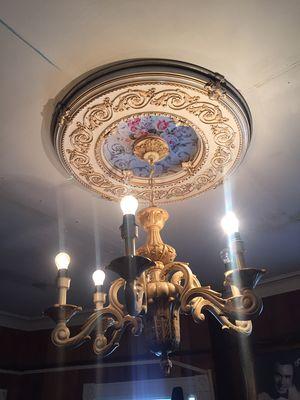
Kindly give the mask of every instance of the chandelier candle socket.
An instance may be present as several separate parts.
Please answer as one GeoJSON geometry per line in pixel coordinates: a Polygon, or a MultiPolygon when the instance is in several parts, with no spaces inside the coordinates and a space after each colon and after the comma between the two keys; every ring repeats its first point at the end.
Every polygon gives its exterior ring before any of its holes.
{"type": "Polygon", "coordinates": [[[225,249],[221,250],[219,254],[222,261],[224,265],[226,271],[230,270],[232,268],[231,263],[230,251],[229,248],[223,248],[225,249]]]}
{"type": "Polygon", "coordinates": [[[232,268],[237,268],[239,269],[246,268],[245,254],[245,250],[244,243],[239,232],[235,232],[231,237],[230,235],[229,242],[230,250],[233,255],[232,268]]]}
{"type": "Polygon", "coordinates": [[[121,236],[124,240],[125,246],[125,254],[128,256],[135,255],[135,241],[138,237],[138,230],[137,226],[135,222],[135,213],[138,207],[138,202],[134,196],[129,195],[124,197],[123,197],[120,203],[120,206],[123,213],[123,223],[120,228],[121,232],[121,236]]]}
{"type": "Polygon", "coordinates": [[[230,211],[221,219],[221,225],[224,231],[228,236],[229,253],[231,253],[231,268],[236,268],[240,269],[242,268],[246,268],[245,253],[244,243],[243,242],[241,236],[239,232],[239,222],[234,212],[230,211]]]}

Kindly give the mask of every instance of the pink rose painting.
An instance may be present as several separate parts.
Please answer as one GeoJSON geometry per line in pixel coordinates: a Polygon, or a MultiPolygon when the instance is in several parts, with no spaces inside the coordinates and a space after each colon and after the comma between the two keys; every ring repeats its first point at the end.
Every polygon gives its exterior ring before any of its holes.
{"type": "Polygon", "coordinates": [[[173,118],[169,116],[159,115],[142,115],[134,116],[120,122],[117,126],[108,136],[105,140],[104,153],[106,160],[115,168],[122,170],[131,170],[135,176],[144,177],[148,177],[150,172],[149,165],[145,162],[137,158],[133,153],[133,145],[136,140],[149,135],[157,135],[164,139],[168,144],[170,152],[168,156],[163,160],[156,164],[155,169],[155,176],[159,176],[170,173],[175,173],[180,170],[182,162],[185,162],[193,158],[197,151],[198,145],[198,136],[190,126],[177,125],[173,118]]]}
{"type": "Polygon", "coordinates": [[[169,122],[164,119],[160,119],[162,120],[158,120],[157,123],[157,130],[162,131],[166,130],[168,128],[169,124],[169,122]]]}
{"type": "Polygon", "coordinates": [[[127,124],[129,128],[130,131],[134,133],[139,129],[140,121],[141,123],[141,118],[135,118],[128,120],[127,124]]]}

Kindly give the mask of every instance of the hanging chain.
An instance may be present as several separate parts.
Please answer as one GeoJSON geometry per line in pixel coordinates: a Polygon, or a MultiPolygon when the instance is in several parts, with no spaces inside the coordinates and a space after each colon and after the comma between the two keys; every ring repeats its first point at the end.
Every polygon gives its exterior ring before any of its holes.
{"type": "Polygon", "coordinates": [[[151,161],[149,162],[150,168],[149,180],[150,186],[150,204],[153,208],[155,206],[154,199],[154,180],[153,176],[155,171],[155,165],[153,161],[151,161]]]}
{"type": "Polygon", "coordinates": [[[131,181],[132,175],[133,175],[131,170],[123,170],[122,173],[124,182],[125,190],[125,194],[130,193],[131,191],[131,181]]]}

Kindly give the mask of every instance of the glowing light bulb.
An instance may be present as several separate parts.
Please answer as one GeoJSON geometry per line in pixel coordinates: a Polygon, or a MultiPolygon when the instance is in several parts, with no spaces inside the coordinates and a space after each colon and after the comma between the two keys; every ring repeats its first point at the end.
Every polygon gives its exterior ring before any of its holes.
{"type": "Polygon", "coordinates": [[[127,195],[123,197],[120,203],[120,206],[123,213],[123,215],[131,214],[134,215],[138,207],[138,202],[136,198],[134,196],[130,195],[127,195]]]}
{"type": "Polygon", "coordinates": [[[70,263],[71,260],[69,255],[68,254],[64,252],[61,252],[57,254],[55,258],[55,263],[57,267],[58,270],[64,269],[68,269],[68,267],[70,263]]]}
{"type": "Polygon", "coordinates": [[[93,273],[92,278],[96,287],[97,286],[103,285],[105,278],[105,273],[102,269],[98,269],[93,273]]]}
{"type": "Polygon", "coordinates": [[[235,214],[231,211],[230,211],[223,217],[221,221],[221,225],[223,229],[227,235],[231,235],[239,231],[239,222],[235,214]]]}

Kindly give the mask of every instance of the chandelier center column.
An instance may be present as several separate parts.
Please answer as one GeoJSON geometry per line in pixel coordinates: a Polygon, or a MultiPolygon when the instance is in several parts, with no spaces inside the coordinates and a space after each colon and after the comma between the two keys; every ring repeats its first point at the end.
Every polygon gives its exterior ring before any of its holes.
{"type": "Polygon", "coordinates": [[[146,244],[142,246],[137,250],[137,254],[147,257],[156,262],[161,262],[165,265],[171,262],[173,262],[176,257],[176,251],[173,247],[169,245],[164,243],[161,237],[160,233],[169,217],[169,215],[167,211],[161,208],[153,206],[155,207],[148,207],[138,212],[137,217],[139,222],[147,233],[147,239],[146,244]]]}

